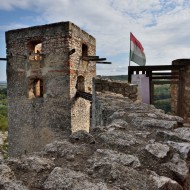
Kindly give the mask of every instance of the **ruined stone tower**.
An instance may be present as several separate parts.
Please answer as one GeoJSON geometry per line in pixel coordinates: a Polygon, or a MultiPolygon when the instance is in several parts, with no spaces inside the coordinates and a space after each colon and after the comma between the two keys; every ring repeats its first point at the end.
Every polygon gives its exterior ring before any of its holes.
{"type": "Polygon", "coordinates": [[[6,32],[7,54],[7,69],[8,91],[9,136],[9,156],[16,156],[25,153],[41,150],[44,145],[57,139],[62,139],[64,134],[68,134],[72,131],[83,129],[88,131],[90,123],[90,101],[76,96],[77,90],[87,93],[92,93],[92,79],[96,74],[96,69],[95,62],[82,59],[86,56],[94,56],[96,48],[95,38],[88,34],[72,23],[68,22],[61,22],[52,24],[27,28],[23,29],[13,30],[6,32]]]}

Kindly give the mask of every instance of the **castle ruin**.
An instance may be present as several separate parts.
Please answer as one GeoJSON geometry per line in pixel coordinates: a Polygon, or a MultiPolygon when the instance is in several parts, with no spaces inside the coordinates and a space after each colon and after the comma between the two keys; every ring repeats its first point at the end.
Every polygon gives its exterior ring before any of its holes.
{"type": "MultiPolygon", "coordinates": [[[[189,190],[190,143],[189,139],[190,133],[189,124],[185,123],[189,113],[189,67],[186,61],[177,61],[175,68],[180,69],[176,76],[181,80],[186,79],[182,86],[174,86],[175,95],[180,91],[184,98],[174,97],[174,110],[179,111],[177,106],[180,100],[183,104],[182,108],[185,120],[181,117],[168,115],[153,106],[137,101],[137,90],[136,85],[131,85],[126,82],[105,80],[100,77],[92,79],[96,74],[96,43],[94,38],[70,22],[62,22],[47,25],[15,30],[6,32],[7,52],[8,103],[9,109],[9,153],[10,157],[36,152],[16,159],[8,159],[0,162],[0,187],[7,189],[69,189],[130,189],[153,190],[164,189],[189,190]],[[91,97],[93,93],[92,114],[91,116],[91,97]],[[91,124],[91,133],[87,133],[91,124]]],[[[170,79],[175,79],[172,73],[170,79]]]]}
{"type": "Polygon", "coordinates": [[[57,139],[63,138],[63,134],[67,134],[82,129],[88,131],[90,124],[90,114],[91,102],[79,96],[76,97],[76,91],[92,94],[92,79],[96,74],[96,63],[84,58],[96,54],[96,39],[82,30],[71,22],[62,22],[52,24],[21,29],[13,30],[6,32],[7,56],[7,70],[8,92],[8,101],[9,107],[8,111],[9,125],[9,155],[14,156],[26,153],[40,150],[44,145],[57,139]]]}
{"type": "MultiPolygon", "coordinates": [[[[96,111],[97,107],[91,105],[93,91],[109,91],[121,94],[135,101],[137,97],[136,87],[125,83],[109,82],[99,79],[94,80],[94,86],[92,80],[96,75],[96,61],[98,56],[96,56],[96,39],[70,22],[60,22],[41,26],[37,26],[21,29],[13,30],[6,32],[7,54],[8,107],[9,139],[9,156],[16,156],[36,151],[40,151],[45,145],[56,140],[63,140],[64,137],[79,130],[84,130],[89,132],[90,125],[94,127],[99,122],[95,122],[98,116],[96,111]]],[[[190,107],[188,102],[189,98],[189,59],[180,60],[173,61],[173,65],[165,66],[162,68],[173,69],[169,76],[178,85],[172,84],[172,112],[184,118],[186,122],[189,122],[189,111],[190,107]]],[[[147,69],[157,68],[162,66],[146,66],[142,67],[135,67],[135,69],[144,69],[143,72],[147,69]]],[[[148,76],[153,79],[152,70],[146,70],[148,76]]],[[[136,70],[136,75],[140,72],[136,70]]],[[[159,74],[165,75],[164,72],[159,74]]],[[[129,76],[134,72],[132,71],[129,76]]]]}

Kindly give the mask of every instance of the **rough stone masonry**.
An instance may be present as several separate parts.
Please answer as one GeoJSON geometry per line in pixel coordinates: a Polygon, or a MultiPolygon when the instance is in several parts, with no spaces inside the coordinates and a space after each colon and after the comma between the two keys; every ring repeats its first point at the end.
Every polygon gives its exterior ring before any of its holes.
{"type": "Polygon", "coordinates": [[[7,56],[8,105],[9,125],[9,156],[15,156],[25,154],[29,152],[38,151],[46,144],[51,142],[56,139],[61,139],[64,133],[69,134],[74,131],[82,129],[88,131],[90,123],[90,102],[80,97],[76,98],[76,91],[79,90],[88,93],[92,93],[92,79],[96,74],[96,69],[95,62],[83,60],[83,56],[94,56],[96,53],[96,43],[95,38],[85,32],[71,22],[61,22],[52,24],[21,29],[13,30],[6,32],[7,56]]]}
{"type": "Polygon", "coordinates": [[[95,39],[71,23],[66,22],[6,32],[8,62],[7,66],[8,82],[9,124],[9,137],[10,147],[9,154],[14,157],[23,154],[20,158],[10,158],[6,160],[0,160],[0,189],[31,190],[44,189],[51,190],[66,189],[81,190],[85,189],[110,190],[186,190],[190,189],[189,175],[190,159],[190,128],[182,118],[165,114],[151,105],[143,104],[136,100],[136,90],[134,86],[112,82],[103,82],[110,87],[106,90],[100,79],[95,82],[99,92],[93,94],[93,107],[95,115],[94,124],[89,133],[87,127],[90,122],[90,102],[82,98],[75,96],[77,90],[89,93],[92,91],[92,78],[95,74],[95,63],[81,60],[81,56],[95,55],[95,39]],[[109,91],[116,92],[120,94],[114,94],[109,91]],[[74,134],[68,135],[72,130],[74,134]],[[34,151],[38,152],[30,154],[34,151]]]}
{"type": "Polygon", "coordinates": [[[151,105],[144,104],[137,101],[135,102],[122,95],[104,91],[96,93],[95,100],[97,112],[99,112],[100,119],[96,120],[96,126],[92,127],[89,134],[83,130],[78,131],[69,136],[64,136],[62,140],[47,144],[41,152],[23,155],[19,158],[10,158],[6,160],[0,161],[0,189],[11,190],[9,189],[20,190],[117,190],[190,190],[190,176],[189,172],[190,162],[190,128],[184,124],[182,118],[165,114],[151,105]]]}

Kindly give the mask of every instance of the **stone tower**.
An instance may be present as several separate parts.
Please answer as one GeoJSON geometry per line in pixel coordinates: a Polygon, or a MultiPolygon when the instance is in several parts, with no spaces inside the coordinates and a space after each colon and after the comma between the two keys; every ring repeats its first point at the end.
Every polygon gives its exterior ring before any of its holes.
{"type": "Polygon", "coordinates": [[[71,22],[61,22],[52,24],[21,29],[13,30],[6,32],[7,56],[7,70],[8,92],[9,138],[9,156],[17,156],[21,154],[41,150],[44,145],[58,139],[63,139],[64,135],[81,129],[89,131],[90,123],[90,101],[76,96],[77,90],[87,93],[92,93],[92,79],[96,74],[96,63],[87,59],[82,59],[86,56],[95,56],[96,46],[95,38],[85,32],[71,22]]]}

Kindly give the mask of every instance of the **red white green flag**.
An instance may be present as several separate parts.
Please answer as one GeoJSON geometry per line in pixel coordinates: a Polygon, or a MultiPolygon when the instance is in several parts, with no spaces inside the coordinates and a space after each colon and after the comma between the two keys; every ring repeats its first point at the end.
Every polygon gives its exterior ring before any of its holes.
{"type": "Polygon", "coordinates": [[[130,61],[132,61],[136,63],[141,66],[145,66],[146,60],[145,54],[144,53],[144,49],[140,42],[138,41],[132,33],[130,33],[130,44],[131,42],[130,47],[130,61]]]}

